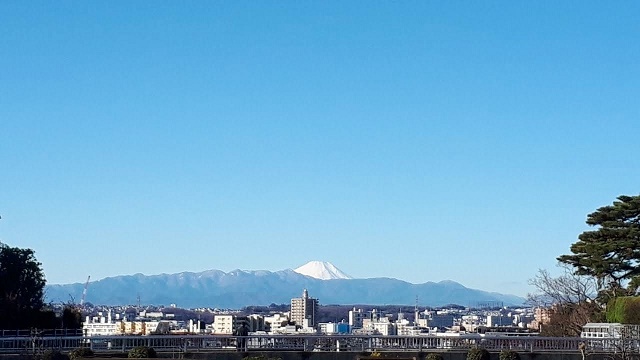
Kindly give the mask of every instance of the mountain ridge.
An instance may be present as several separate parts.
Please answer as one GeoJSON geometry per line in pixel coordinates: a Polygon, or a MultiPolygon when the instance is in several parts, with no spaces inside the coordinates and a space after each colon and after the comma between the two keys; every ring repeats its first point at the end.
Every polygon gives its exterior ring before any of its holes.
{"type": "MultiPolygon", "coordinates": [[[[274,303],[289,303],[291,298],[299,297],[302,289],[308,289],[310,296],[317,298],[324,304],[412,304],[417,295],[422,305],[437,306],[453,303],[468,305],[483,301],[500,301],[510,305],[518,305],[524,302],[523,298],[513,295],[471,289],[451,280],[446,280],[439,283],[429,282],[416,284],[392,278],[342,279],[323,280],[300,274],[291,269],[275,271],[259,270],[224,271],[212,269],[199,272],[185,272],[170,274],[145,275],[140,273],[103,278],[89,283],[86,301],[96,304],[111,305],[124,305],[136,303],[138,294],[144,304],[167,305],[173,303],[186,307],[196,307],[239,308],[252,305],[268,305],[274,303]]],[[[79,299],[84,288],[83,283],[48,285],[46,289],[47,302],[65,302],[72,296],[79,299]]]]}

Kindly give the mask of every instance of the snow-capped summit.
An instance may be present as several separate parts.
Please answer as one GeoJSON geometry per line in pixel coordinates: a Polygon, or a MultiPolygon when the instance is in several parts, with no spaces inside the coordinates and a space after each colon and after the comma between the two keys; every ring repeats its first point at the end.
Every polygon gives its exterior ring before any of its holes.
{"type": "Polygon", "coordinates": [[[352,279],[352,277],[346,274],[337,268],[332,264],[328,262],[316,261],[311,261],[293,270],[300,274],[304,275],[318,279],[324,280],[339,279],[352,279]]]}

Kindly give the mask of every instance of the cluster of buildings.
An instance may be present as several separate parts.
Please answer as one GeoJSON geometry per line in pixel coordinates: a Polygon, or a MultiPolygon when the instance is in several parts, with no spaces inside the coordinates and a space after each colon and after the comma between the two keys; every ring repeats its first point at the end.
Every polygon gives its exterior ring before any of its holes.
{"type": "Polygon", "coordinates": [[[412,336],[434,334],[445,334],[449,335],[456,334],[484,332],[514,332],[523,333],[536,331],[529,326],[535,323],[535,315],[531,310],[525,309],[475,310],[475,311],[456,309],[427,310],[421,311],[415,310],[413,314],[398,313],[397,315],[380,313],[374,309],[366,312],[355,308],[349,312],[349,320],[350,332],[355,334],[386,335],[397,335],[412,336]],[[413,315],[411,319],[407,317],[413,315]]]}
{"type": "Polygon", "coordinates": [[[316,334],[405,335],[451,334],[493,331],[516,332],[535,331],[544,318],[545,313],[531,309],[509,309],[477,310],[447,309],[418,311],[417,306],[413,313],[386,314],[375,309],[369,310],[354,308],[349,311],[348,318],[337,322],[318,322],[319,306],[318,299],[311,297],[305,288],[301,297],[291,299],[289,312],[272,312],[268,314],[241,314],[237,312],[215,313],[212,322],[206,323],[197,319],[177,320],[173,314],[159,311],[119,312],[113,315],[110,308],[107,312],[100,312],[95,316],[86,318],[83,327],[85,336],[116,335],[185,334],[210,334],[235,335],[241,327],[249,334],[316,334]]]}
{"type": "Polygon", "coordinates": [[[119,312],[113,316],[110,309],[106,314],[99,312],[97,316],[87,316],[84,321],[82,331],[85,336],[126,335],[141,335],[183,333],[181,334],[196,333],[201,333],[200,322],[196,320],[190,320],[186,322],[172,319],[173,315],[160,312],[153,312],[141,311],[135,316],[122,316],[119,312]]]}

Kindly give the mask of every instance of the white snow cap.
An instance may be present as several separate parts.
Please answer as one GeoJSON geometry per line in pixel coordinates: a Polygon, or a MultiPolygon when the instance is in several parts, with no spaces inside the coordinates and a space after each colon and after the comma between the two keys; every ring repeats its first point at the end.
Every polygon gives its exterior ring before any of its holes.
{"type": "Polygon", "coordinates": [[[324,280],[341,279],[352,279],[352,277],[346,274],[337,268],[332,264],[328,262],[316,261],[311,261],[293,270],[300,274],[304,275],[318,279],[324,280]]]}

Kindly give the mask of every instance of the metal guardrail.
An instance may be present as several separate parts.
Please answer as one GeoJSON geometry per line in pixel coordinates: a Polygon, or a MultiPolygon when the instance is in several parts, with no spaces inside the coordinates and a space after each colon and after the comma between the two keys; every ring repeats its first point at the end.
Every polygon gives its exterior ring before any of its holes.
{"type": "Polygon", "coordinates": [[[397,336],[325,335],[255,335],[243,337],[224,335],[161,335],[139,336],[18,336],[0,337],[0,353],[36,353],[49,349],[59,350],[64,352],[83,347],[89,348],[96,352],[126,352],[138,346],[149,346],[160,352],[201,352],[224,351],[345,351],[351,352],[379,351],[435,351],[466,350],[477,346],[492,351],[508,349],[523,352],[578,352],[581,343],[585,343],[589,351],[617,352],[621,349],[633,349],[640,352],[640,340],[606,339],[562,338],[518,336],[482,336],[475,333],[457,336],[397,336]]]}
{"type": "Polygon", "coordinates": [[[40,336],[83,336],[83,329],[68,329],[37,329],[31,330],[29,329],[11,330],[4,329],[0,330],[0,338],[9,337],[31,337],[35,335],[40,336]]]}

